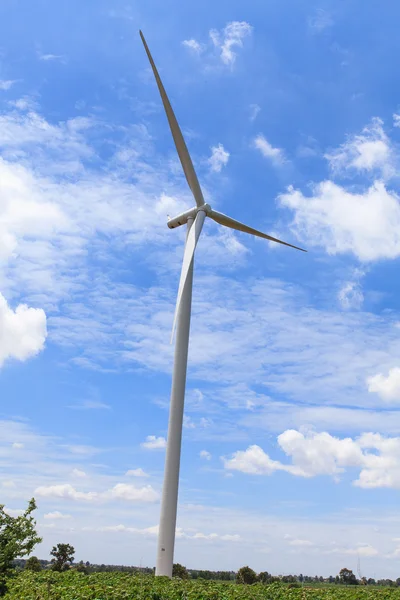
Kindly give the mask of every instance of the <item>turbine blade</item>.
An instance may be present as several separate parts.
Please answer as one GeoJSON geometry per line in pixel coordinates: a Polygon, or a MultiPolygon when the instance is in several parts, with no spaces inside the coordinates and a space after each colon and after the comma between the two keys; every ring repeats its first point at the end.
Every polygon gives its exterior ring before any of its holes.
{"type": "Polygon", "coordinates": [[[205,211],[200,210],[197,214],[195,219],[188,233],[185,246],[183,261],[176,304],[171,339],[171,344],[173,339],[180,307],[183,292],[196,247],[204,222],[206,215],[205,211]]]}
{"type": "Polygon", "coordinates": [[[189,153],[179,126],[168,98],[153,59],[142,32],[140,31],[140,35],[154,74],[169,124],[179,158],[186,178],[190,188],[194,196],[197,206],[199,207],[205,204],[201,188],[189,153]]]}
{"type": "Polygon", "coordinates": [[[218,223],[229,228],[243,232],[288,246],[301,251],[308,252],[301,248],[283,241],[264,233],[259,231],[231,218],[224,214],[218,212],[212,209],[208,214],[208,216],[218,223]]]}

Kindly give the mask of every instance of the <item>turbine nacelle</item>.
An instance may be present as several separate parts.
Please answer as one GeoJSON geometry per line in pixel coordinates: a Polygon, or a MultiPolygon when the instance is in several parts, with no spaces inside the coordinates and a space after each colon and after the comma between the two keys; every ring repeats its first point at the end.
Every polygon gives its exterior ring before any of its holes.
{"type": "Polygon", "coordinates": [[[211,215],[212,211],[210,204],[204,204],[198,207],[195,207],[184,212],[173,218],[168,218],[167,224],[170,229],[178,227],[183,225],[187,223],[189,219],[195,219],[198,212],[203,210],[207,215],[211,215]]]}

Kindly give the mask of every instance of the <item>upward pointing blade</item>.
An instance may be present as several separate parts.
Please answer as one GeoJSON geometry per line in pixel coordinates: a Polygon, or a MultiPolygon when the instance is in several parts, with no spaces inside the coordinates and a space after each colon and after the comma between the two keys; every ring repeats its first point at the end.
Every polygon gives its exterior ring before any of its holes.
{"type": "Polygon", "coordinates": [[[250,227],[225,215],[214,210],[211,210],[208,214],[208,216],[218,223],[229,228],[240,231],[259,237],[282,244],[304,252],[308,252],[301,248],[283,241],[264,233],[250,227]]]}
{"type": "Polygon", "coordinates": [[[191,158],[179,126],[168,98],[147,44],[141,30],[140,35],[154,74],[167,117],[176,148],[189,186],[193,194],[198,207],[205,204],[201,188],[196,175],[191,158]]]}
{"type": "Polygon", "coordinates": [[[185,246],[183,261],[179,286],[176,305],[171,338],[171,344],[174,336],[175,329],[183,292],[186,281],[193,258],[196,246],[203,226],[206,215],[205,211],[200,210],[197,214],[188,234],[185,246]]]}

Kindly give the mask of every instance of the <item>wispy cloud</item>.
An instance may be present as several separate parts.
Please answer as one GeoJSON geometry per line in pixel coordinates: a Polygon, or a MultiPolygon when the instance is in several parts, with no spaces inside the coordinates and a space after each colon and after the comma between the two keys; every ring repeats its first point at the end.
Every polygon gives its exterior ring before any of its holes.
{"type": "Polygon", "coordinates": [[[47,62],[51,61],[55,61],[66,62],[66,57],[63,55],[58,55],[50,53],[42,53],[38,52],[38,56],[39,60],[47,62]]]}
{"type": "Polygon", "coordinates": [[[149,477],[149,474],[145,472],[142,468],[136,468],[138,469],[133,469],[129,470],[126,472],[126,476],[134,477],[145,478],[149,477]]]}
{"type": "Polygon", "coordinates": [[[383,128],[383,121],[378,118],[374,118],[369,125],[365,127],[360,134],[351,137],[343,144],[338,148],[326,154],[325,157],[328,161],[333,172],[339,174],[352,170],[364,172],[378,171],[384,178],[388,178],[394,174],[394,169],[393,164],[394,158],[393,151],[390,141],[383,128]]]}
{"type": "Polygon", "coordinates": [[[166,445],[166,439],[163,437],[158,437],[151,435],[146,437],[146,441],[141,444],[141,447],[148,450],[160,450],[165,449],[166,445]]]}
{"type": "Polygon", "coordinates": [[[285,161],[284,153],[282,149],[278,148],[272,146],[262,134],[260,134],[253,140],[254,147],[260,151],[264,157],[270,160],[274,165],[278,166],[282,165],[285,161]]]}
{"type": "Polygon", "coordinates": [[[118,483],[112,488],[103,492],[89,491],[91,492],[84,492],[76,490],[71,484],[59,484],[47,486],[40,486],[34,490],[34,494],[39,497],[52,498],[58,498],[76,501],[93,502],[100,502],[118,499],[136,502],[154,502],[158,500],[159,496],[157,492],[150,485],[139,488],[130,484],[118,483]]]}
{"type": "Polygon", "coordinates": [[[184,40],[182,43],[183,45],[191,50],[195,53],[197,54],[201,54],[205,47],[194,39],[190,39],[188,40],[184,40]]]}
{"type": "Polygon", "coordinates": [[[86,400],[79,404],[69,405],[68,408],[76,410],[111,410],[111,406],[105,403],[99,401],[91,400],[86,400]]]}
{"type": "Polygon", "coordinates": [[[59,511],[53,511],[55,512],[51,512],[44,514],[43,518],[47,520],[61,520],[70,519],[72,518],[70,514],[64,514],[59,511]]]}
{"type": "Polygon", "coordinates": [[[236,53],[234,49],[243,47],[243,40],[251,34],[253,29],[251,25],[243,20],[242,22],[234,21],[227,24],[221,32],[214,29],[210,31],[210,36],[215,47],[219,49],[222,62],[227,65],[233,65],[236,59],[236,53]]]}
{"type": "Polygon", "coordinates": [[[211,453],[205,450],[201,450],[199,455],[200,457],[201,458],[207,460],[207,461],[211,460],[212,456],[211,453]]]}
{"type": "Polygon", "coordinates": [[[313,15],[308,18],[308,25],[311,32],[317,34],[322,32],[328,28],[334,25],[334,21],[330,13],[323,9],[318,8],[313,15]]]}
{"type": "MultiPolygon", "coordinates": [[[[248,23],[244,21],[233,21],[228,23],[222,30],[210,29],[209,36],[214,52],[217,51],[219,60],[226,66],[233,67],[237,57],[237,50],[243,47],[244,40],[252,34],[253,27],[248,23]]],[[[201,43],[194,39],[191,39],[182,41],[182,44],[195,54],[207,54],[208,48],[206,44],[201,43]]],[[[208,52],[208,59],[212,56],[211,52],[208,52]]]]}
{"type": "Polygon", "coordinates": [[[222,168],[226,166],[229,160],[230,154],[229,152],[225,150],[224,146],[221,144],[216,145],[218,146],[213,146],[211,149],[212,154],[208,161],[211,171],[219,173],[222,169],[222,168]]]}
{"type": "Polygon", "coordinates": [[[341,304],[343,308],[347,309],[354,308],[359,309],[362,305],[364,300],[364,296],[360,287],[357,282],[352,281],[344,284],[338,293],[338,297],[341,304]]]}
{"type": "Polygon", "coordinates": [[[86,472],[80,469],[74,468],[71,473],[72,477],[77,478],[86,478],[87,476],[86,472]]]}
{"type": "Polygon", "coordinates": [[[8,91],[13,85],[13,84],[17,82],[14,80],[0,80],[0,90],[3,91],[8,91]]]}
{"type": "Polygon", "coordinates": [[[360,309],[363,304],[364,300],[364,295],[362,290],[360,281],[364,274],[364,272],[359,269],[356,269],[351,280],[344,282],[338,294],[338,298],[342,308],[347,309],[360,309]]]}
{"type": "Polygon", "coordinates": [[[249,116],[251,122],[254,122],[256,119],[261,110],[261,107],[257,104],[251,104],[249,107],[250,114],[250,118],[249,116]]]}

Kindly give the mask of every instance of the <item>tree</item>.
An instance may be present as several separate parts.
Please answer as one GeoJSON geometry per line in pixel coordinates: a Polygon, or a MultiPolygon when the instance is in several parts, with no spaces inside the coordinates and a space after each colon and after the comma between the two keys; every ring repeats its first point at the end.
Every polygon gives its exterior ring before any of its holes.
{"type": "Polygon", "coordinates": [[[51,569],[54,571],[64,571],[68,570],[73,562],[74,558],[75,551],[74,547],[69,544],[58,543],[56,547],[55,545],[50,553],[54,557],[51,561],[51,569]]]}
{"type": "Polygon", "coordinates": [[[89,573],[89,567],[81,560],[74,568],[75,571],[87,574],[89,573]]]}
{"type": "Polygon", "coordinates": [[[270,583],[271,581],[271,574],[266,571],[264,572],[260,572],[258,576],[258,581],[264,584],[270,583]]]}
{"type": "Polygon", "coordinates": [[[25,570],[29,570],[34,572],[38,572],[42,570],[42,566],[40,561],[39,560],[36,556],[29,557],[25,564],[25,570]]]}
{"type": "Polygon", "coordinates": [[[357,585],[358,583],[357,579],[352,570],[346,569],[348,568],[342,568],[339,574],[340,582],[346,585],[357,585]]]}
{"type": "Polygon", "coordinates": [[[175,577],[182,579],[188,579],[189,577],[188,571],[187,571],[186,567],[185,567],[178,563],[174,564],[173,563],[173,567],[172,576],[175,577]]]}
{"type": "Polygon", "coordinates": [[[43,540],[37,535],[36,528],[36,522],[32,514],[37,507],[33,497],[29,502],[27,508],[23,514],[17,517],[10,516],[5,510],[4,505],[0,505],[0,595],[4,594],[6,590],[6,579],[11,574],[13,566],[13,561],[17,558],[29,555],[37,544],[43,540]]]}
{"type": "Polygon", "coordinates": [[[239,570],[236,576],[236,583],[241,584],[252,584],[256,582],[257,580],[257,575],[254,570],[247,566],[245,566],[240,569],[239,570]]]}

